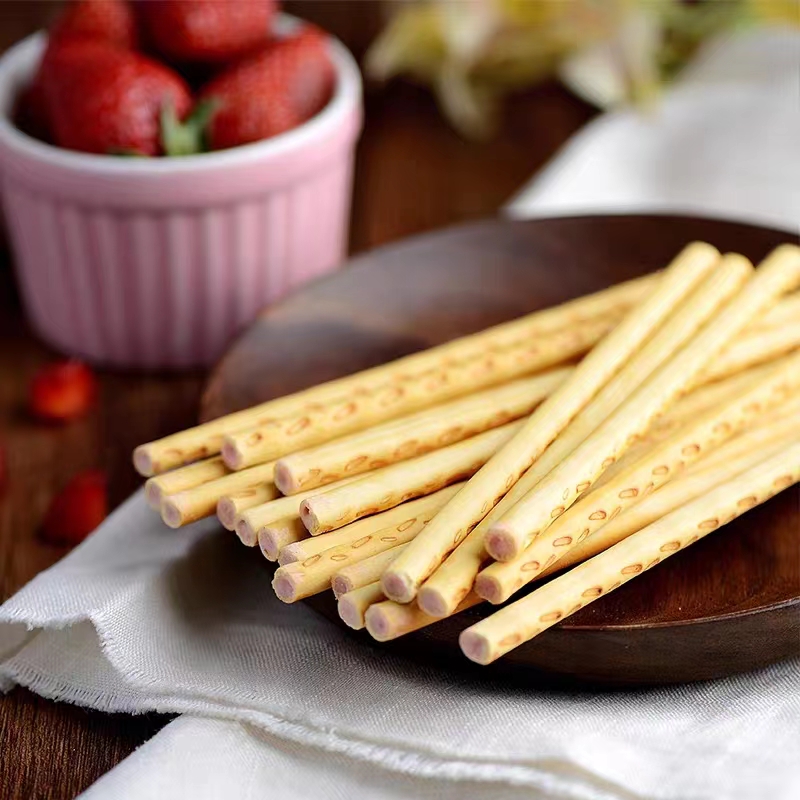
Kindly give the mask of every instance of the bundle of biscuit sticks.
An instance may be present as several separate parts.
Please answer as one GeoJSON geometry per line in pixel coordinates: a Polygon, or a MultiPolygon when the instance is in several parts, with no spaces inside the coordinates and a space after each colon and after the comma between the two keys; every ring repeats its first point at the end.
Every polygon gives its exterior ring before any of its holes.
{"type": "Polygon", "coordinates": [[[385,642],[482,602],[504,606],[462,632],[459,643],[466,657],[485,665],[800,480],[800,248],[787,244],[776,249],[756,268],[745,258],[696,241],[685,247],[664,270],[391,362],[232,414],[136,448],[133,464],[146,477],[146,497],[173,529],[216,513],[222,525],[279,566],[272,581],[277,596],[287,604],[332,588],[343,621],[385,642]],[[536,586],[517,600],[513,595],[534,581],[536,586]]]}

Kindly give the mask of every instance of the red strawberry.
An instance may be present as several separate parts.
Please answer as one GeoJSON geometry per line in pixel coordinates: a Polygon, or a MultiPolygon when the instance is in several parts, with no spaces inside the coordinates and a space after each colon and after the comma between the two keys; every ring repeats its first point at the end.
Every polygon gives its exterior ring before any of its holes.
{"type": "Polygon", "coordinates": [[[306,25],[298,35],[272,43],[264,52],[228,70],[209,84],[201,93],[201,99],[214,102],[215,109],[207,130],[207,139],[211,149],[221,149],[261,140],[294,128],[320,111],[328,102],[332,93],[335,77],[334,69],[328,54],[324,32],[306,25]]]}
{"type": "Polygon", "coordinates": [[[177,61],[207,63],[227,62],[252,52],[267,43],[275,10],[275,0],[149,0],[139,6],[150,41],[155,49],[163,56],[177,61]]]}
{"type": "Polygon", "coordinates": [[[42,536],[47,543],[76,546],[104,520],[108,513],[107,484],[105,475],[100,470],[88,470],[75,476],[53,500],[45,516],[42,528],[42,536]]]}
{"type": "Polygon", "coordinates": [[[137,42],[136,20],[131,6],[123,0],[78,0],[69,4],[51,27],[50,34],[50,43],[78,38],[87,38],[101,40],[123,49],[135,49],[137,42]]]}
{"type": "Polygon", "coordinates": [[[84,364],[78,361],[71,360],[48,365],[38,372],[32,382],[30,389],[30,409],[37,418],[52,422],[66,422],[85,415],[95,402],[97,391],[96,380],[91,370],[84,364]]]}
{"type": "Polygon", "coordinates": [[[52,62],[51,53],[62,44],[81,39],[86,39],[104,42],[110,46],[131,50],[135,48],[137,40],[136,21],[130,5],[122,0],[78,0],[69,5],[50,28],[47,52],[30,85],[19,97],[15,116],[17,124],[22,130],[39,139],[49,140],[51,133],[50,115],[47,108],[45,87],[49,79],[47,65],[52,62]]]}
{"type": "Polygon", "coordinates": [[[192,102],[189,88],[179,75],[167,67],[138,53],[116,49],[99,42],[88,40],[75,40],[62,43],[47,53],[43,67],[46,72],[45,95],[55,143],[65,148],[103,154],[132,154],[153,156],[163,152],[161,137],[161,114],[170,108],[179,119],[188,112],[192,102]]]}

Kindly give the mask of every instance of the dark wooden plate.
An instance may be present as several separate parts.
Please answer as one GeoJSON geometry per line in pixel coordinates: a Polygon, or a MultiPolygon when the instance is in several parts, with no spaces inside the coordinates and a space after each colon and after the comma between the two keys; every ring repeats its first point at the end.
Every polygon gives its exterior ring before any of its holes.
{"type": "MultiPolygon", "coordinates": [[[[729,222],[673,216],[595,216],[519,222],[487,221],[419,237],[357,257],[345,271],[311,285],[264,313],[231,349],[213,373],[203,399],[202,416],[207,419],[329,379],[359,370],[661,267],[689,240],[704,239],[724,251],[738,251],[757,261],[774,246],[791,238],[785,233],[729,222]]],[[[800,652],[800,491],[795,487],[520,647],[480,674],[487,675],[509,670],[531,682],[546,674],[598,684],[652,684],[708,679],[754,669],[800,652]]],[[[488,612],[481,606],[393,643],[394,650],[417,657],[464,661],[456,645],[459,631],[488,612]]],[[[340,625],[331,594],[312,597],[312,605],[340,625]]]]}

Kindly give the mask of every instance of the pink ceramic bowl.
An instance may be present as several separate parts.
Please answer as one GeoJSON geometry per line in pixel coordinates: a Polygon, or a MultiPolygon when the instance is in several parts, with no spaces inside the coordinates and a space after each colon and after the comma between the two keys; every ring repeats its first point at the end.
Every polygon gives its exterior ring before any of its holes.
{"type": "Polygon", "coordinates": [[[333,99],[321,113],[299,128],[266,141],[224,151],[175,159],[129,159],[78,153],[50,146],[21,133],[10,120],[16,95],[29,81],[42,54],[46,38],[41,33],[19,43],[0,59],[0,178],[6,218],[23,299],[31,321],[42,338],[60,350],[100,364],[154,368],[199,366],[213,363],[233,336],[263,308],[297,285],[336,268],[346,251],[354,149],[361,124],[361,81],[358,67],[345,47],[333,39],[329,45],[339,78],[333,99]]]}

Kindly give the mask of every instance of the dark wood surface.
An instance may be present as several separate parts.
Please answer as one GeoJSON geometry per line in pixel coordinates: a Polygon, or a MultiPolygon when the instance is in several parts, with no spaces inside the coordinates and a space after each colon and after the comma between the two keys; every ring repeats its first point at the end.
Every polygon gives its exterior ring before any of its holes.
{"type": "MultiPolygon", "coordinates": [[[[594,112],[556,85],[546,85],[518,97],[510,104],[508,118],[496,141],[484,144],[465,143],[442,121],[430,96],[422,90],[400,84],[382,90],[373,86],[367,93],[365,129],[358,150],[350,249],[356,252],[414,233],[493,214],[594,112]]],[[[116,505],[140,484],[129,463],[131,447],[193,423],[203,375],[141,375],[102,373],[102,396],[97,410],[86,420],[63,429],[44,428],[29,421],[24,410],[28,381],[37,368],[57,355],[35,340],[25,322],[14,287],[7,254],[0,241],[0,418],[0,442],[8,454],[10,483],[0,501],[0,601],[8,597],[32,577],[59,559],[65,552],[41,543],[36,532],[51,496],[74,472],[86,467],[104,467],[109,473],[112,505],[116,505]]],[[[151,736],[167,719],[156,715],[146,717],[112,716],[42,700],[27,691],[17,690],[0,699],[0,798],[71,798],[151,736]]],[[[317,3],[304,0],[287,4],[291,10],[326,24],[360,52],[380,22],[376,7],[366,3],[336,2],[317,3]]],[[[0,51],[42,26],[52,15],[59,3],[7,0],[0,4],[0,51]]]]}
{"type": "MultiPolygon", "coordinates": [[[[722,251],[742,252],[756,262],[789,237],[784,233],[726,222],[666,216],[620,216],[543,220],[524,222],[490,221],[423,236],[358,257],[346,271],[311,285],[265,313],[230,351],[214,373],[203,398],[202,416],[210,418],[383,362],[662,267],[689,241],[710,241],[722,251]]],[[[544,672],[592,684],[637,685],[689,681],[731,675],[800,653],[800,561],[797,557],[800,529],[800,487],[796,486],[503,657],[491,671],[514,672],[535,687],[544,672]]],[[[463,660],[456,643],[460,630],[490,613],[491,607],[480,606],[393,643],[398,652],[414,656],[427,655],[436,663],[463,660]]],[[[330,592],[311,603],[341,626],[330,592]]]]}

